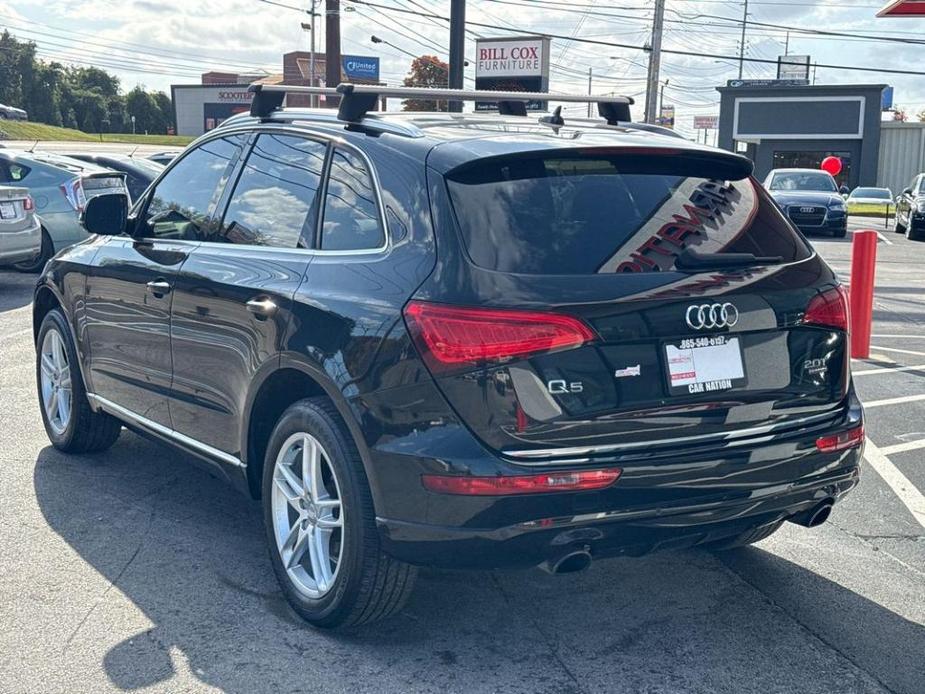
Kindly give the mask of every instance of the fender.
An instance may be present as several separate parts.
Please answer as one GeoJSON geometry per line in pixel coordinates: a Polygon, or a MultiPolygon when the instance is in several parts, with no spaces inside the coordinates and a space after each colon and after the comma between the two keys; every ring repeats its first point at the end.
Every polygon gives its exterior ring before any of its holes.
{"type": "Polygon", "coordinates": [[[252,409],[257,395],[268,378],[281,369],[292,369],[300,371],[310,377],[321,387],[337,409],[347,426],[360,454],[368,479],[371,479],[371,466],[369,452],[358,421],[358,414],[337,385],[331,375],[315,361],[303,354],[293,351],[285,351],[261,365],[253,380],[247,396],[241,431],[241,448],[242,460],[246,465],[249,452],[249,428],[247,424],[251,421],[252,409]]]}

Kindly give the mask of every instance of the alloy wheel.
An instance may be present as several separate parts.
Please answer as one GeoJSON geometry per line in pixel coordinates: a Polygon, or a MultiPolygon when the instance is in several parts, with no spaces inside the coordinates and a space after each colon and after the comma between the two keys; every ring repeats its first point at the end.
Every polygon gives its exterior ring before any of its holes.
{"type": "Polygon", "coordinates": [[[53,328],[47,331],[43,339],[40,353],[41,367],[41,389],[42,403],[51,429],[57,435],[61,435],[67,428],[70,421],[72,409],[72,386],[71,373],[63,338],[57,329],[53,328]]]}
{"type": "Polygon", "coordinates": [[[343,554],[343,540],[344,518],[339,484],[328,454],[318,440],[308,433],[300,432],[289,437],[281,447],[274,466],[271,506],[274,534],[280,558],[294,588],[308,598],[317,599],[329,592],[337,578],[343,554]]]}

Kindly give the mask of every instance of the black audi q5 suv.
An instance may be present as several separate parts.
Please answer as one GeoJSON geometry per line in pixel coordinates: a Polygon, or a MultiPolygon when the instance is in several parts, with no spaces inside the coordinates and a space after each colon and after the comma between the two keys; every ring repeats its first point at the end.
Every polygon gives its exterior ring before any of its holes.
{"type": "Polygon", "coordinates": [[[55,448],[75,454],[111,447],[124,427],[182,449],[262,503],[271,563],[288,602],[310,623],[326,627],[367,623],[401,609],[420,566],[479,568],[543,566],[554,573],[581,570],[594,559],[695,546],[723,549],[763,540],[787,521],[813,527],[856,485],[864,437],[862,409],[849,378],[847,295],[834,274],[751,176],[752,164],[740,156],[627,125],[498,114],[356,114],[273,108],[232,118],[185,149],[129,211],[122,196],[98,196],[85,204],[84,225],[96,235],[52,258],[38,281],[33,308],[38,385],[44,427],[55,448]]]}

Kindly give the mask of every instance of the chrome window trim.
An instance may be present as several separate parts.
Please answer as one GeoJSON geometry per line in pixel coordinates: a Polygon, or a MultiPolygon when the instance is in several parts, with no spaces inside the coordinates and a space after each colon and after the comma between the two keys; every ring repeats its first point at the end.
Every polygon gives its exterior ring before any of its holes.
{"type": "Polygon", "coordinates": [[[87,392],[86,395],[89,400],[116,417],[137,425],[171,439],[189,448],[197,451],[209,457],[230,465],[241,468],[245,468],[246,464],[235,456],[208,445],[170,428],[153,421],[94,393],[87,392]]]}
{"type": "Polygon", "coordinates": [[[660,439],[594,446],[512,450],[501,451],[502,455],[524,463],[537,465],[548,464],[562,464],[562,458],[574,458],[599,454],[626,451],[634,451],[656,445],[660,447],[702,441],[711,441],[724,442],[726,447],[755,442],[750,438],[797,426],[809,424],[831,418],[837,410],[831,410],[826,412],[785,422],[741,429],[721,434],[705,434],[667,439],[660,439]],[[548,461],[535,460],[539,458],[548,458],[548,461]]]}

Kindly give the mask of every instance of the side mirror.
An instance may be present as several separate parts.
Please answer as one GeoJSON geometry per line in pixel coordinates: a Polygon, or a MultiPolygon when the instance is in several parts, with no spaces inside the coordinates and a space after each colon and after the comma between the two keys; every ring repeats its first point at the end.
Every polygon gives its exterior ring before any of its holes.
{"type": "Polygon", "coordinates": [[[94,196],[87,201],[80,218],[81,223],[89,233],[107,236],[116,236],[125,233],[127,227],[128,197],[123,193],[112,193],[94,196]]]}
{"type": "Polygon", "coordinates": [[[847,196],[850,192],[850,190],[846,185],[842,185],[839,189],[839,193],[843,196],[847,196]]]}
{"type": "Polygon", "coordinates": [[[912,193],[912,189],[910,188],[906,188],[902,191],[902,195],[908,195],[912,193]]]}

